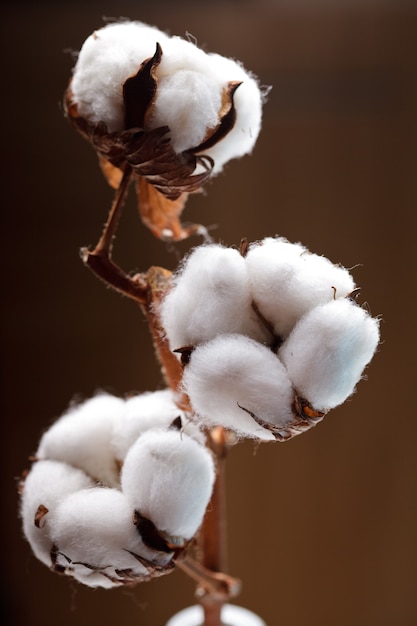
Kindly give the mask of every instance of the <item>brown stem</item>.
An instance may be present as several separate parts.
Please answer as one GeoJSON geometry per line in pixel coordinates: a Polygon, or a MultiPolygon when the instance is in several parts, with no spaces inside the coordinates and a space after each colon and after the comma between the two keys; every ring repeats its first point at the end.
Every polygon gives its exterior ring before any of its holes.
{"type": "Polygon", "coordinates": [[[146,280],[141,274],[133,278],[129,276],[111,259],[111,255],[113,242],[119,221],[122,209],[126,200],[128,190],[132,177],[132,168],[126,167],[119,186],[116,191],[114,199],[105,225],[101,236],[93,251],[91,251],[86,248],[81,248],[81,257],[85,265],[91,269],[93,273],[107,284],[117,291],[132,298],[141,304],[145,303],[147,290],[146,280]]]}
{"type": "Polygon", "coordinates": [[[152,335],[154,346],[166,383],[173,391],[177,396],[176,400],[179,408],[186,411],[190,410],[188,399],[184,395],[180,395],[179,391],[181,383],[183,370],[180,361],[170,349],[168,340],[162,327],[158,313],[161,300],[170,288],[172,274],[170,271],[160,267],[150,267],[146,275],[147,291],[147,297],[142,309],[147,318],[150,331],[152,335]]]}
{"type": "MultiPolygon", "coordinates": [[[[227,544],[225,467],[228,448],[225,430],[221,427],[216,427],[209,432],[209,444],[217,459],[217,474],[211,501],[206,513],[199,537],[200,558],[202,566],[213,572],[224,572],[227,568],[227,544]]],[[[199,600],[204,612],[204,626],[222,626],[221,615],[222,607],[233,594],[219,596],[209,592],[199,593],[199,600]]],[[[240,589],[235,589],[233,595],[237,595],[240,589]]]]}
{"type": "Polygon", "coordinates": [[[198,583],[199,587],[198,595],[210,594],[213,598],[217,598],[222,601],[226,600],[238,594],[240,590],[240,581],[226,574],[219,572],[214,572],[206,568],[200,563],[188,556],[176,561],[176,565],[190,577],[198,583]]]}
{"type": "Polygon", "coordinates": [[[110,257],[112,248],[113,240],[115,236],[122,209],[126,200],[129,185],[132,178],[132,169],[127,166],[124,171],[119,187],[117,188],[115,196],[109,213],[108,218],[99,241],[94,249],[93,254],[96,254],[110,257]]]}

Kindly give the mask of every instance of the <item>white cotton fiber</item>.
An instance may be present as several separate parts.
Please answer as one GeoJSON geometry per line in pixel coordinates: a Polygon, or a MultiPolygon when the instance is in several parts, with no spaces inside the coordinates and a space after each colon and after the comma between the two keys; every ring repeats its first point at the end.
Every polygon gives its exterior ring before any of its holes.
{"type": "Polygon", "coordinates": [[[364,369],[371,359],[379,343],[379,328],[378,321],[370,317],[364,310],[348,299],[339,299],[317,307],[301,318],[280,350],[279,354],[299,395],[308,401],[317,411],[326,411],[344,402],[353,392],[362,375],[364,369]]]}
{"type": "Polygon", "coordinates": [[[230,83],[242,82],[234,95],[235,121],[234,126],[223,139],[214,146],[203,149],[201,153],[214,159],[213,173],[219,172],[227,161],[251,152],[259,133],[261,124],[262,95],[256,80],[239,63],[216,54],[207,54],[193,43],[177,37],[170,37],[157,29],[138,22],[124,22],[108,25],[94,32],[83,44],[76,63],[71,84],[72,100],[77,106],[79,115],[93,124],[104,122],[109,132],[123,131],[124,125],[123,85],[127,79],[135,75],[143,62],[154,55],[157,42],[162,48],[161,62],[154,69],[157,86],[155,98],[146,116],[145,131],[168,125],[174,151],[178,153],[199,147],[219,126],[225,111],[224,106],[230,83]]]}
{"type": "Polygon", "coordinates": [[[59,461],[44,460],[35,462],[24,481],[20,506],[24,533],[36,557],[46,565],[51,567],[51,555],[52,541],[50,537],[51,527],[50,520],[59,504],[70,494],[78,490],[93,486],[93,481],[82,471],[59,461]],[[46,514],[35,525],[35,518],[40,506],[45,507],[46,514]]]}
{"type": "Polygon", "coordinates": [[[332,264],[327,258],[311,253],[300,244],[293,244],[282,238],[267,238],[258,244],[250,247],[246,260],[253,298],[261,313],[273,326],[276,334],[284,339],[302,315],[316,306],[330,301],[336,298],[343,298],[354,290],[355,285],[351,276],[345,268],[332,264]]]}
{"type": "Polygon", "coordinates": [[[163,79],[159,82],[155,106],[149,122],[149,128],[156,128],[167,125],[171,129],[172,145],[176,153],[198,146],[205,139],[208,130],[215,128],[219,121],[219,113],[222,97],[222,89],[217,80],[209,75],[187,69],[183,69],[163,79]]]}
{"type": "Polygon", "coordinates": [[[181,417],[181,430],[203,443],[205,437],[196,424],[190,422],[188,418],[176,406],[173,392],[169,389],[154,391],[134,396],[127,399],[120,419],[115,423],[112,440],[112,446],[115,456],[119,461],[123,461],[130,447],[137,439],[141,435],[151,428],[168,429],[176,418],[181,417]]]}
{"type": "Polygon", "coordinates": [[[202,421],[210,425],[221,425],[244,436],[267,440],[274,440],[272,433],[261,426],[249,415],[249,411],[265,422],[284,429],[293,421],[291,406],[293,398],[292,384],[283,365],[270,349],[242,335],[221,335],[193,350],[190,362],[184,370],[183,385],[189,397],[193,408],[202,421]]]}
{"type": "Polygon", "coordinates": [[[197,345],[212,338],[221,333],[239,333],[248,334],[262,341],[266,332],[252,310],[248,278],[244,259],[237,250],[214,244],[195,248],[186,260],[183,266],[175,277],[173,287],[164,300],[161,307],[161,321],[167,335],[172,350],[184,347],[197,345]]]}
{"type": "Polygon", "coordinates": [[[186,435],[175,430],[165,431],[152,430],[142,435],[130,449],[126,457],[121,476],[122,490],[126,495],[133,509],[152,522],[158,530],[172,537],[178,537],[182,539],[189,539],[193,537],[201,524],[211,495],[215,474],[213,460],[208,450],[186,435]]]}
{"type": "MultiPolygon", "coordinates": [[[[147,568],[133,555],[146,556],[156,556],[145,547],[133,521],[133,511],[123,493],[116,489],[98,488],[78,491],[65,499],[57,509],[51,529],[51,537],[59,552],[59,562],[68,567],[68,571],[86,585],[107,587],[120,584],[118,570],[131,570],[136,576],[147,576],[147,568]]],[[[165,563],[168,559],[167,555],[161,556],[165,563]]]]}
{"type": "Polygon", "coordinates": [[[100,394],[80,404],[72,406],[42,437],[37,453],[37,458],[60,460],[83,470],[93,478],[100,481],[109,486],[115,486],[119,485],[118,469],[111,443],[114,425],[123,411],[125,401],[109,394],[100,394]]]}
{"type": "Polygon", "coordinates": [[[80,51],[73,72],[71,87],[74,101],[77,105],[78,113],[93,124],[104,122],[110,132],[122,130],[124,121],[123,98],[123,83],[130,77],[136,74],[143,61],[154,56],[157,41],[163,46],[167,36],[158,29],[139,22],[126,21],[111,23],[96,31],[86,39],[80,51]]]}

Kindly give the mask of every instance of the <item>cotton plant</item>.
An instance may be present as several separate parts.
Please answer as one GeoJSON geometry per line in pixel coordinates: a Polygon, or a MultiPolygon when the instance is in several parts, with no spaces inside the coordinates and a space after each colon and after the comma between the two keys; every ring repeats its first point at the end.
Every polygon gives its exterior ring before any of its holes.
{"type": "Polygon", "coordinates": [[[64,99],[66,118],[95,148],[104,175],[116,192],[105,228],[94,250],[82,249],[83,262],[106,284],[137,302],[148,321],[166,388],[123,397],[99,392],[92,398],[73,404],[45,431],[20,484],[22,529],[36,557],[52,570],[88,586],[108,588],[133,585],[180,569],[198,581],[197,596],[203,609],[205,625],[220,626],[224,607],[239,592],[240,582],[222,571],[225,538],[220,535],[224,483],[222,476],[228,449],[247,438],[256,442],[284,442],[320,423],[329,411],[345,402],[355,391],[379,344],[379,321],[358,303],[359,290],[350,271],[280,235],[230,246],[209,241],[203,225],[183,226],[180,218],[189,194],[197,192],[231,160],[251,153],[259,133],[266,91],[240,63],[200,49],[191,41],[169,35],[150,25],[125,20],[105,25],[87,38],[80,51],[64,99]],[[141,219],[157,239],[177,241],[198,233],[206,237],[201,245],[192,246],[174,272],[157,266],[133,276],[113,263],[111,251],[129,185],[135,185],[141,219]]]}

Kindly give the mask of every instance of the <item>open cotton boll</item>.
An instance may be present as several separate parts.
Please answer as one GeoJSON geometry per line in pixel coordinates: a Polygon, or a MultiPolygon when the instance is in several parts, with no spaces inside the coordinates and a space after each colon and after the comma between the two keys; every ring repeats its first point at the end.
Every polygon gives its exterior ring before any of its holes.
{"type": "Polygon", "coordinates": [[[170,559],[169,555],[158,555],[146,548],[133,522],[133,511],[123,493],[116,489],[103,488],[99,487],[76,492],[64,500],[57,509],[51,525],[51,537],[56,547],[58,563],[66,567],[66,573],[75,576],[86,585],[107,587],[122,584],[125,572],[129,571],[129,578],[138,577],[142,579],[150,577],[147,567],[141,562],[139,558],[154,559],[155,564],[165,565],[170,559]]]}
{"type": "Polygon", "coordinates": [[[183,385],[193,408],[201,420],[209,425],[221,425],[243,436],[252,437],[264,440],[276,440],[271,432],[261,426],[249,415],[248,411],[254,414],[263,421],[285,430],[294,420],[291,408],[293,397],[292,384],[284,367],[276,356],[269,348],[241,335],[221,335],[212,340],[199,346],[193,351],[190,361],[184,370],[183,385]]]}
{"type": "Polygon", "coordinates": [[[262,341],[266,332],[251,307],[251,299],[247,273],[244,259],[237,250],[215,244],[195,248],[189,256],[174,280],[174,285],[163,301],[161,308],[161,321],[167,335],[172,351],[187,346],[194,346],[211,339],[220,333],[244,333],[262,341]]]}
{"type": "Polygon", "coordinates": [[[302,315],[316,306],[347,295],[356,287],[352,278],[345,268],[333,264],[325,257],[310,253],[300,244],[293,244],[282,238],[268,238],[259,244],[250,247],[246,260],[253,298],[262,314],[273,326],[275,333],[284,340],[296,322],[302,315]]]}
{"type": "Polygon", "coordinates": [[[131,21],[123,21],[109,24],[96,31],[86,39],[79,53],[77,61],[73,71],[71,86],[73,100],[77,105],[79,114],[93,124],[104,122],[107,126],[109,132],[119,131],[123,130],[124,120],[123,97],[122,85],[130,77],[136,74],[142,62],[154,55],[157,41],[162,45],[169,38],[163,32],[156,28],[139,22],[131,21]]]}
{"type": "Polygon", "coordinates": [[[40,442],[37,453],[37,458],[60,460],[83,470],[93,478],[100,481],[109,486],[115,486],[119,485],[118,469],[111,443],[114,426],[124,410],[124,400],[108,394],[100,394],[82,403],[73,406],[45,432],[40,442]]]}
{"type": "Polygon", "coordinates": [[[196,424],[190,422],[178,408],[176,404],[173,392],[169,389],[165,389],[154,392],[149,392],[128,398],[125,403],[123,413],[114,426],[112,445],[115,456],[119,461],[123,461],[129,449],[139,436],[148,430],[154,428],[163,428],[168,429],[176,418],[181,417],[182,431],[204,443],[204,436],[196,424]]]}
{"type": "MultiPolygon", "coordinates": [[[[124,130],[124,113],[123,86],[127,79],[135,76],[144,61],[152,58],[159,43],[162,50],[162,58],[154,65],[153,72],[157,85],[155,97],[151,99],[145,118],[145,131],[168,125],[173,149],[177,153],[202,147],[201,153],[214,159],[213,173],[219,173],[226,161],[251,152],[259,133],[261,124],[262,95],[255,78],[238,63],[215,54],[207,54],[191,42],[178,37],[171,37],[155,28],[139,22],[124,21],[107,25],[96,31],[84,42],[75,65],[71,85],[71,102],[77,106],[77,114],[92,124],[104,123],[110,133],[124,130]],[[233,95],[235,118],[222,138],[217,137],[214,145],[204,145],[206,140],[219,128],[223,116],[227,111],[226,101],[230,83],[242,83],[233,95]]],[[[143,100],[144,94],[138,94],[139,100],[143,100]]],[[[138,102],[139,109],[143,103],[138,102]]]]}
{"type": "Polygon", "coordinates": [[[151,430],[141,436],[128,452],[121,472],[121,486],[132,507],[142,516],[152,522],[158,531],[170,537],[172,542],[191,539],[200,527],[211,496],[215,474],[213,459],[208,450],[193,439],[178,431],[151,430]]]}
{"type": "Polygon", "coordinates": [[[302,317],[280,349],[279,354],[298,393],[317,410],[326,411],[344,402],[353,392],[366,366],[370,362],[379,342],[379,328],[378,321],[372,318],[360,307],[348,299],[338,299],[317,307],[302,317]]]}
{"type": "Polygon", "coordinates": [[[24,535],[30,544],[35,556],[47,566],[51,566],[51,551],[53,543],[50,537],[51,527],[51,517],[59,504],[69,495],[73,492],[93,486],[93,481],[82,471],[60,462],[51,460],[44,460],[35,462],[24,481],[20,505],[20,510],[23,526],[24,535]]]}

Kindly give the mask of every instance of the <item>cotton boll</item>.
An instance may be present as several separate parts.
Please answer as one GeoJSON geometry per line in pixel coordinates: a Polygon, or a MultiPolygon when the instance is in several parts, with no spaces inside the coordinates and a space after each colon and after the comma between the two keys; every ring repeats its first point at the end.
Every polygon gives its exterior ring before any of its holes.
{"type": "Polygon", "coordinates": [[[352,277],[345,268],[332,264],[327,258],[310,253],[300,244],[293,244],[282,238],[268,238],[259,244],[250,247],[246,260],[253,298],[261,313],[273,327],[276,334],[283,339],[287,337],[296,322],[302,315],[316,306],[351,293],[355,287],[352,277]]]}
{"type": "Polygon", "coordinates": [[[143,433],[152,428],[160,428],[169,429],[176,418],[180,417],[182,431],[204,443],[204,436],[196,424],[190,422],[176,406],[173,392],[169,389],[165,389],[154,392],[149,392],[134,396],[126,400],[123,413],[115,423],[112,440],[112,445],[115,456],[119,461],[123,461],[130,447],[143,433]]]}
{"type": "Polygon", "coordinates": [[[242,436],[253,437],[263,440],[274,440],[272,433],[258,424],[248,412],[252,413],[265,422],[285,431],[294,421],[291,409],[293,398],[292,384],[283,365],[270,349],[242,335],[221,335],[212,340],[199,346],[193,351],[190,362],[184,370],[183,384],[192,406],[201,420],[209,425],[221,425],[236,432],[242,436]]]}
{"type": "Polygon", "coordinates": [[[51,528],[51,537],[57,549],[57,561],[66,568],[66,572],[87,585],[106,587],[122,584],[126,576],[130,579],[145,579],[150,577],[150,572],[141,559],[147,559],[157,566],[164,566],[168,564],[172,555],[154,553],[145,546],[133,522],[133,512],[124,494],[117,490],[98,487],[77,492],[65,499],[56,511],[51,528]]]}
{"type": "Polygon", "coordinates": [[[157,84],[155,98],[146,112],[145,131],[168,125],[174,152],[179,153],[200,147],[218,127],[225,112],[224,105],[230,83],[242,83],[234,94],[235,123],[223,138],[213,146],[207,146],[200,152],[214,159],[213,173],[219,172],[227,161],[251,152],[260,131],[262,102],[262,95],[255,78],[238,63],[215,54],[207,54],[192,43],[178,37],[170,37],[157,29],[138,22],[118,22],[104,27],[94,32],[83,44],[74,69],[71,85],[71,102],[77,106],[77,114],[94,125],[103,122],[110,133],[124,130],[123,84],[136,74],[144,61],[153,57],[158,42],[163,52],[160,62],[154,66],[153,71],[157,84]]]}
{"type": "Polygon", "coordinates": [[[202,342],[214,338],[217,334],[240,332],[261,340],[265,338],[265,330],[253,311],[246,268],[244,259],[237,250],[219,245],[199,246],[194,249],[175,278],[173,288],[164,299],[161,309],[161,321],[167,335],[172,350],[187,346],[195,346],[202,342]]]}
{"type": "Polygon", "coordinates": [[[326,411],[344,402],[353,392],[366,366],[370,361],[377,347],[379,339],[378,321],[370,317],[364,310],[348,299],[339,299],[317,307],[302,317],[280,349],[279,356],[286,367],[289,375],[299,395],[305,399],[318,411],[326,411]]]}
{"type": "Polygon", "coordinates": [[[124,408],[124,400],[108,394],[100,394],[78,405],[72,407],[42,436],[37,453],[37,457],[44,459],[48,458],[62,461],[82,469],[92,477],[110,486],[115,486],[119,485],[118,469],[111,443],[114,425],[120,417],[124,408]]]}
{"type": "Polygon", "coordinates": [[[172,542],[192,539],[200,526],[211,495],[215,475],[213,459],[208,450],[186,435],[177,431],[152,430],[142,435],[130,449],[126,457],[121,474],[122,489],[134,509],[142,516],[152,522],[158,531],[171,538],[172,542]]]}
{"type": "Polygon", "coordinates": [[[84,43],[80,51],[73,73],[71,88],[73,96],[73,100],[77,105],[79,114],[93,124],[104,122],[110,132],[123,130],[124,117],[122,85],[130,77],[136,74],[143,61],[153,56],[155,52],[157,41],[162,45],[169,38],[163,32],[151,26],[138,22],[118,22],[109,24],[93,33],[84,43]]]}
{"type": "Polygon", "coordinates": [[[35,462],[24,481],[21,499],[21,513],[24,535],[30,544],[35,556],[47,566],[51,566],[51,557],[52,541],[50,537],[51,527],[51,517],[59,504],[69,495],[73,492],[93,486],[93,481],[82,471],[59,461],[44,460],[35,462]]]}

